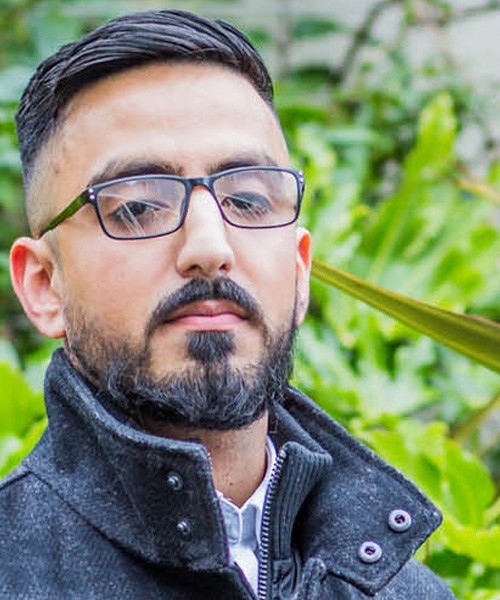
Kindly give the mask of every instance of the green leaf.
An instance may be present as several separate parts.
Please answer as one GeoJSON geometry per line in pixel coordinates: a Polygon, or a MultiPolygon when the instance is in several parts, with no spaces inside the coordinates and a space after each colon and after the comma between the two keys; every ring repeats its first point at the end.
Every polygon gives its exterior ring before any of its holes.
{"type": "Polygon", "coordinates": [[[41,418],[45,412],[42,394],[37,394],[32,391],[22,374],[10,365],[4,363],[0,363],[0,388],[2,391],[2,402],[0,402],[0,435],[8,435],[23,436],[34,421],[41,418]]]}
{"type": "Polygon", "coordinates": [[[247,28],[245,32],[251,41],[254,45],[261,48],[263,46],[271,43],[273,39],[271,33],[267,29],[261,28],[247,28]]]}
{"type": "Polygon", "coordinates": [[[287,85],[279,84],[277,90],[279,93],[278,100],[282,93],[283,89],[293,90],[295,93],[291,96],[298,95],[301,97],[306,95],[304,93],[306,89],[310,99],[310,92],[315,89],[324,88],[331,85],[332,81],[334,81],[336,76],[335,70],[329,65],[323,64],[310,64],[306,63],[290,68],[287,85]]]}
{"type": "Polygon", "coordinates": [[[312,274],[320,280],[346,292],[398,320],[408,326],[428,336],[494,371],[500,373],[500,326],[493,322],[477,317],[452,312],[390,291],[319,261],[313,260],[312,274]]]}
{"type": "Polygon", "coordinates": [[[350,32],[351,28],[338,21],[315,17],[311,16],[312,17],[301,17],[295,21],[292,32],[293,37],[299,39],[303,39],[316,37],[331,33],[346,32],[350,32]]]}
{"type": "Polygon", "coordinates": [[[492,567],[500,567],[500,554],[497,552],[500,547],[500,526],[494,526],[488,529],[477,530],[473,525],[463,525],[459,523],[454,519],[448,518],[443,522],[442,533],[447,543],[455,552],[468,555],[478,562],[481,562],[492,567]]]}
{"type": "Polygon", "coordinates": [[[417,144],[406,160],[405,169],[408,179],[431,179],[440,175],[446,170],[454,156],[453,150],[457,126],[456,118],[453,111],[453,103],[449,94],[444,93],[439,95],[425,107],[420,117],[417,144]]]}
{"type": "Polygon", "coordinates": [[[22,448],[22,442],[18,437],[10,435],[0,437],[0,475],[7,471],[6,466],[11,456],[22,448]]]}
{"type": "Polygon", "coordinates": [[[478,529],[486,527],[486,511],[494,499],[494,486],[485,467],[474,457],[468,454],[456,444],[450,440],[445,440],[443,462],[446,481],[443,487],[443,502],[447,509],[447,515],[455,518],[458,523],[478,529]]]}
{"type": "Polygon", "coordinates": [[[500,591],[496,590],[477,589],[472,592],[466,594],[463,600],[500,600],[500,591]]]}
{"type": "Polygon", "coordinates": [[[47,425],[47,420],[44,418],[33,424],[25,436],[22,441],[16,438],[12,438],[9,447],[2,447],[3,440],[0,440],[0,459],[3,458],[3,462],[0,460],[0,476],[4,476],[19,464],[27,454],[29,454],[39,440],[47,425]],[[4,451],[4,455],[2,456],[2,450],[4,451]]]}
{"type": "Polygon", "coordinates": [[[390,149],[391,143],[389,139],[369,128],[350,126],[352,127],[335,127],[324,133],[325,138],[332,144],[341,146],[368,145],[376,148],[385,150],[390,149]]]}
{"type": "Polygon", "coordinates": [[[366,232],[363,246],[367,254],[372,256],[368,278],[377,281],[392,260],[396,259],[398,243],[406,238],[408,222],[413,214],[418,211],[429,190],[429,185],[435,182],[445,174],[452,164],[454,156],[453,150],[457,126],[451,98],[448,94],[441,94],[428,104],[422,112],[419,121],[419,131],[416,145],[407,157],[403,166],[403,176],[401,185],[394,195],[385,202],[370,230],[366,232]]]}

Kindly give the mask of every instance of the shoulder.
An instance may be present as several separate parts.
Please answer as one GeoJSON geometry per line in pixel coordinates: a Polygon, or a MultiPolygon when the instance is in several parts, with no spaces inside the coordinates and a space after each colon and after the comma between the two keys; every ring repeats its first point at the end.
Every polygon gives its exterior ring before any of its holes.
{"type": "Polygon", "coordinates": [[[335,577],[328,578],[324,583],[325,589],[322,598],[336,598],[346,600],[380,600],[455,600],[455,597],[445,583],[427,567],[416,560],[412,559],[381,589],[373,596],[367,595],[352,585],[335,577]]]}
{"type": "Polygon", "coordinates": [[[18,510],[28,503],[32,503],[33,497],[29,492],[39,488],[41,490],[46,486],[22,463],[0,480],[0,518],[8,511],[18,510]],[[22,503],[13,503],[14,498],[22,503]]]}
{"type": "MultiPolygon", "coordinates": [[[[424,598],[427,600],[454,600],[454,596],[444,581],[423,564],[415,560],[410,560],[393,579],[387,586],[387,600],[397,599],[424,598]]],[[[386,596],[381,596],[381,600],[385,600],[386,596]]]]}
{"type": "Polygon", "coordinates": [[[0,480],[0,520],[4,520],[7,517],[13,517],[15,512],[20,508],[19,502],[21,502],[21,506],[31,502],[32,495],[29,492],[32,487],[36,487],[38,482],[31,472],[22,463],[0,480]]]}
{"type": "Polygon", "coordinates": [[[51,500],[44,486],[24,465],[20,465],[4,478],[0,482],[0,598],[27,597],[28,582],[36,579],[39,574],[38,568],[47,555],[46,514],[51,512],[50,506],[51,500]]]}
{"type": "Polygon", "coordinates": [[[48,517],[53,510],[55,498],[49,488],[28,469],[22,464],[0,481],[0,529],[3,533],[0,537],[0,555],[8,554],[22,539],[26,540],[33,536],[44,520],[44,516],[48,517]]]}
{"type": "Polygon", "coordinates": [[[31,471],[22,464],[0,481],[0,561],[3,565],[12,564],[23,557],[35,555],[44,556],[53,549],[55,541],[59,538],[68,523],[72,523],[78,518],[62,499],[50,486],[31,471]]]}

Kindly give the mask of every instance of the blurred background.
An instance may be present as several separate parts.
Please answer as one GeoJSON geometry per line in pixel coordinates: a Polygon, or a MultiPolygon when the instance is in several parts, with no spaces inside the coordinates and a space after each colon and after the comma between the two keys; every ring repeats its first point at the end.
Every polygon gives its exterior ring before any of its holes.
{"type": "MultiPolygon", "coordinates": [[[[13,119],[19,96],[37,64],[64,43],[83,34],[115,15],[152,8],[178,8],[228,20],[245,31],[263,54],[276,80],[276,102],[296,167],[306,171],[307,185],[302,224],[312,229],[314,257],[394,291],[458,312],[471,313],[500,323],[500,38],[500,2],[483,0],[314,0],[122,1],[0,0],[0,475],[9,471],[31,449],[46,425],[41,390],[44,371],[55,343],[41,338],[25,318],[11,290],[8,269],[8,250],[15,237],[27,233],[20,168],[13,119]]],[[[444,526],[420,552],[418,557],[447,580],[460,600],[500,600],[500,376],[318,281],[313,281],[310,314],[300,333],[294,381],[335,418],[417,482],[445,513],[444,526]]]]}

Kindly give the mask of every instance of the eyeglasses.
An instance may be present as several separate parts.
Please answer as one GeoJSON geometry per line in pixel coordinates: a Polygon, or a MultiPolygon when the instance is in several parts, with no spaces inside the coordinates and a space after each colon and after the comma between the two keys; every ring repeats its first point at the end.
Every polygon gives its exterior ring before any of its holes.
{"type": "Polygon", "coordinates": [[[92,204],[104,233],[114,239],[127,240],[159,237],[175,232],[184,224],[194,186],[203,186],[210,191],[224,220],[233,226],[248,229],[278,228],[297,221],[305,185],[303,172],[277,167],[241,167],[220,172],[207,177],[187,178],[170,175],[144,175],[117,179],[89,187],[64,209],[42,230],[40,236],[53,229],[73,215],[86,204],[92,204]]]}

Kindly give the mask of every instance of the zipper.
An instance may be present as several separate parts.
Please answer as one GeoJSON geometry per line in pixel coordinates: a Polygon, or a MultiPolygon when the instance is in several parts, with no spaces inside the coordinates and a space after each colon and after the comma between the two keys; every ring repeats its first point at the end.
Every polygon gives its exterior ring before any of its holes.
{"type": "Polygon", "coordinates": [[[278,454],[274,465],[262,515],[261,534],[261,540],[257,594],[259,600],[266,600],[270,565],[270,539],[271,517],[271,508],[276,494],[279,477],[282,467],[287,455],[286,451],[281,449],[278,454]]]}

